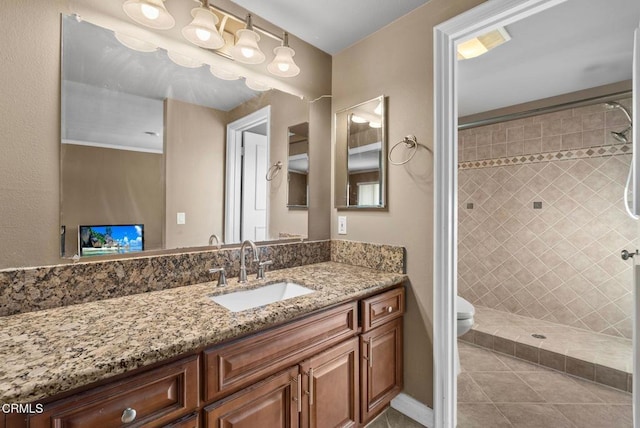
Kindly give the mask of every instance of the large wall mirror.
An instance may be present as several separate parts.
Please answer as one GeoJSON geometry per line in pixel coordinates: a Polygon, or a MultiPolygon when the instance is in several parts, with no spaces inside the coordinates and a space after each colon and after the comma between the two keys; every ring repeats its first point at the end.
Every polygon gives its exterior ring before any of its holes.
{"type": "Polygon", "coordinates": [[[336,125],[335,168],[335,207],[339,209],[382,209],[386,207],[386,156],[387,152],[385,98],[382,96],[337,112],[335,120],[336,125]]]}
{"type": "Polygon", "coordinates": [[[131,48],[112,31],[71,16],[63,16],[61,140],[61,224],[64,230],[64,256],[79,254],[79,225],[91,227],[95,236],[84,241],[86,245],[109,247],[97,253],[125,252],[131,249],[158,250],[205,246],[222,242],[229,244],[248,239],[259,241],[308,236],[307,212],[289,216],[286,173],[268,183],[265,174],[271,164],[281,161],[285,164],[289,151],[287,137],[289,124],[308,121],[308,104],[298,97],[275,90],[261,92],[247,87],[243,80],[227,80],[214,76],[208,67],[156,48],[143,52],[131,48]],[[251,156],[228,159],[230,134],[239,154],[250,152],[251,156]],[[236,187],[226,186],[232,173],[236,187]],[[240,201],[231,211],[229,200],[240,201]],[[230,226],[239,232],[229,234],[230,226]]]}
{"type": "Polygon", "coordinates": [[[308,207],[309,182],[308,184],[309,170],[309,125],[307,121],[288,128],[288,182],[287,207],[294,209],[304,209],[308,207]]]}

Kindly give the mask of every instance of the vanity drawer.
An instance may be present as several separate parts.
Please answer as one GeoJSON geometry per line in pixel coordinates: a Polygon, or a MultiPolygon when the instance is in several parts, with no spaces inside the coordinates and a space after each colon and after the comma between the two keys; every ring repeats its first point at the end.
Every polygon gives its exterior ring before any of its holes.
{"type": "Polygon", "coordinates": [[[399,287],[363,300],[361,303],[363,333],[392,320],[402,316],[404,312],[404,287],[399,287]]]}
{"type": "Polygon", "coordinates": [[[198,356],[194,356],[114,383],[99,387],[45,406],[44,413],[30,417],[29,428],[59,427],[80,427],[147,426],[152,427],[164,425],[196,410],[199,405],[198,356]],[[131,420],[126,424],[123,419],[127,417],[131,420]]]}
{"type": "Polygon", "coordinates": [[[244,338],[229,344],[204,351],[204,402],[210,402],[237,391],[283,369],[292,366],[316,353],[357,334],[357,302],[351,302],[288,324],[244,338]]]}

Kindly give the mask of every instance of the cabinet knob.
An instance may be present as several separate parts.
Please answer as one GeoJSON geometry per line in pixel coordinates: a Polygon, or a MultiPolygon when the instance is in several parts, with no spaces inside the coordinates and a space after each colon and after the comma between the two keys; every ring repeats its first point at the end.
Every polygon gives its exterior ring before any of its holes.
{"type": "Polygon", "coordinates": [[[123,412],[123,413],[121,417],[121,421],[124,423],[128,423],[132,422],[136,419],[137,413],[135,409],[131,408],[126,408],[123,412]]]}
{"type": "Polygon", "coordinates": [[[387,309],[388,314],[389,313],[393,312],[393,309],[390,305],[387,309]]]}

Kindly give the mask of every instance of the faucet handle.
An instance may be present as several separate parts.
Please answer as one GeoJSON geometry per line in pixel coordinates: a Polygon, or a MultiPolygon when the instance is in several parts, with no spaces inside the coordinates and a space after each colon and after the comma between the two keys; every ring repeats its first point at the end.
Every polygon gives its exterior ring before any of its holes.
{"type": "Polygon", "coordinates": [[[259,262],[258,266],[257,279],[264,279],[265,277],[265,266],[272,265],[274,261],[270,260],[266,260],[268,261],[259,262]]]}
{"type": "Polygon", "coordinates": [[[225,270],[222,266],[221,268],[214,268],[209,270],[209,273],[217,273],[219,272],[218,282],[217,287],[222,287],[227,285],[226,274],[225,270]]]}

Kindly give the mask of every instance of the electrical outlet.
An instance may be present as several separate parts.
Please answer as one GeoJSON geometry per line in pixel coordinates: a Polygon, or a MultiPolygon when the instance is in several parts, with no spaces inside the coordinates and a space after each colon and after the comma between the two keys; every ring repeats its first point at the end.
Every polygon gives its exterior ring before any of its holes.
{"type": "Polygon", "coordinates": [[[347,217],[345,216],[338,216],[338,234],[345,235],[347,234],[347,217]]]}
{"type": "Polygon", "coordinates": [[[186,224],[186,217],[185,213],[181,212],[178,212],[177,215],[177,224],[180,225],[186,224]]]}

